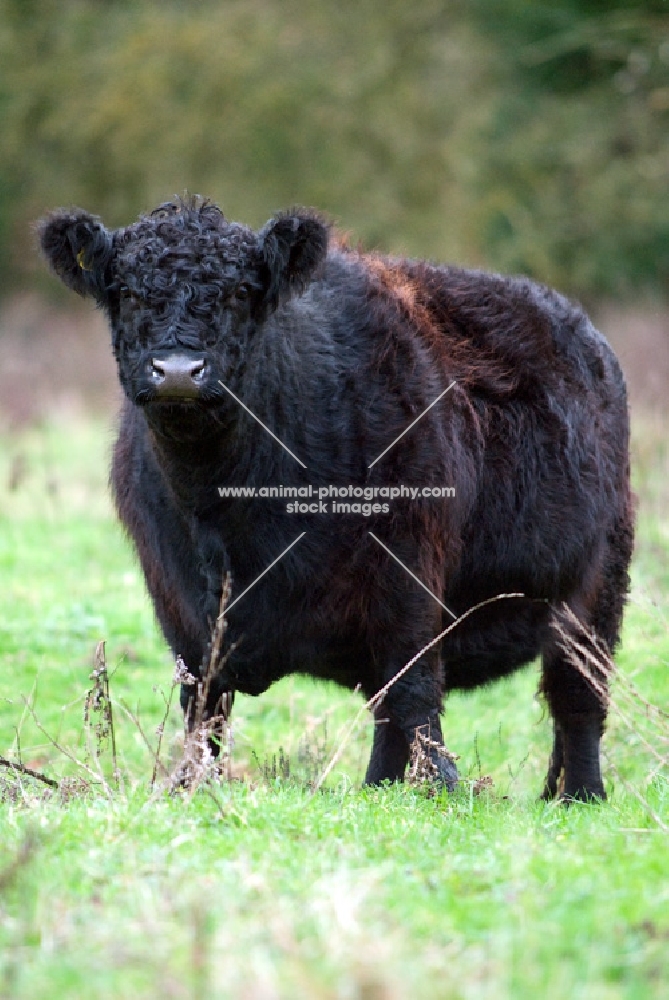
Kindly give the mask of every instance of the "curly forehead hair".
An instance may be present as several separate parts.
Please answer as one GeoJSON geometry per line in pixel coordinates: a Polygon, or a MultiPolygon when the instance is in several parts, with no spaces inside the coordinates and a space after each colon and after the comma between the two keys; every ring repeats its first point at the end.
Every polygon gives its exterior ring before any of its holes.
{"type": "Polygon", "coordinates": [[[120,280],[134,290],[164,294],[181,282],[204,284],[211,281],[221,282],[234,281],[240,269],[258,254],[257,238],[250,228],[234,223],[229,223],[219,208],[210,202],[197,196],[190,196],[160,206],[131,225],[115,232],[114,247],[117,253],[117,272],[120,280]]]}

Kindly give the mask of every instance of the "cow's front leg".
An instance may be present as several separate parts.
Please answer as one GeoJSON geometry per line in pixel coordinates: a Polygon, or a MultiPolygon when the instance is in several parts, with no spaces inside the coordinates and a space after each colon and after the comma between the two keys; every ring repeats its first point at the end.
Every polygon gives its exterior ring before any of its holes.
{"type": "Polygon", "coordinates": [[[374,709],[375,723],[373,747],[365,780],[366,784],[377,784],[384,780],[399,781],[403,780],[413,744],[417,742],[421,751],[429,759],[429,770],[439,783],[452,790],[458,782],[458,772],[451,755],[444,749],[440,718],[442,703],[443,672],[437,647],[432,648],[403,674],[401,669],[440,631],[440,616],[431,614],[431,631],[425,630],[421,636],[411,635],[397,645],[389,659],[384,678],[385,682],[383,698],[374,709]]]}
{"type": "Polygon", "coordinates": [[[234,691],[221,675],[207,676],[190,674],[187,680],[181,682],[180,701],[183,712],[186,732],[191,734],[205,727],[208,733],[207,741],[213,756],[218,758],[224,739],[224,727],[230,716],[234,700],[234,691]]]}
{"type": "Polygon", "coordinates": [[[383,706],[379,706],[374,712],[375,721],[373,743],[370,759],[365,778],[365,784],[372,785],[380,784],[383,780],[398,781],[403,780],[410,753],[409,743],[402,729],[393,721],[389,717],[383,706]]]}
{"type": "Polygon", "coordinates": [[[224,733],[224,725],[229,716],[234,698],[234,689],[226,668],[234,646],[225,616],[225,608],[230,593],[231,578],[228,554],[220,537],[215,517],[206,518],[201,516],[192,520],[191,530],[196,549],[201,582],[200,613],[204,631],[208,636],[200,663],[190,668],[190,675],[181,685],[181,701],[187,733],[191,733],[205,726],[209,733],[209,746],[214,756],[218,756],[224,733]]]}
{"type": "Polygon", "coordinates": [[[365,784],[376,785],[385,780],[403,781],[413,745],[429,759],[428,771],[431,777],[452,791],[460,779],[452,757],[444,747],[439,715],[430,712],[426,721],[418,720],[401,725],[391,717],[391,708],[383,703],[375,711],[374,739],[370,760],[365,778],[365,784]]]}

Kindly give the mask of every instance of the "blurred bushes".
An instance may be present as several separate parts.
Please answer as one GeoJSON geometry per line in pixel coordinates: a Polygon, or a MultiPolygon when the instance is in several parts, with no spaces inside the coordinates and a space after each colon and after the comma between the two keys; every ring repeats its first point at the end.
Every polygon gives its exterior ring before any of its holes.
{"type": "Polygon", "coordinates": [[[489,255],[501,269],[549,276],[553,283],[585,295],[603,294],[629,298],[649,289],[669,293],[669,4],[664,0],[566,0],[555,3],[517,0],[475,0],[473,18],[482,32],[497,42],[486,76],[496,95],[477,141],[479,169],[473,187],[476,193],[476,229],[489,255]]]}
{"type": "Polygon", "coordinates": [[[369,247],[527,272],[583,296],[669,291],[669,10],[664,2],[473,0],[337,0],[190,0],[0,0],[0,275],[4,291],[39,274],[29,223],[51,206],[77,203],[118,225],[186,188],[212,196],[230,216],[256,225],[289,203],[316,204],[369,247]]]}

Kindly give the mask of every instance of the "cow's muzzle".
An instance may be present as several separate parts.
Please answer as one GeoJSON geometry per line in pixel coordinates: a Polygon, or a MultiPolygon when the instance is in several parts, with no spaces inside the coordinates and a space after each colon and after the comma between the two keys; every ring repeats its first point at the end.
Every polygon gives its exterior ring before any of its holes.
{"type": "Polygon", "coordinates": [[[155,357],[150,360],[148,364],[151,385],[154,391],[154,398],[158,400],[193,400],[199,397],[208,377],[208,365],[206,359],[179,354],[172,354],[162,358],[155,357]]]}

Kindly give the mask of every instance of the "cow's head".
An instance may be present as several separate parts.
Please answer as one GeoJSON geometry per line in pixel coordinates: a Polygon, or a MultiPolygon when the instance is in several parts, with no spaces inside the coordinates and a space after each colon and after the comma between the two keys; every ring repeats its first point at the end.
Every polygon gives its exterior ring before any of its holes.
{"type": "Polygon", "coordinates": [[[301,210],[275,216],[257,233],[244,226],[228,222],[216,206],[197,197],[163,205],[129,227],[111,231],[97,218],[79,209],[56,211],[39,223],[39,235],[43,252],[59,278],[80,295],[93,297],[109,314],[120,377],[126,395],[136,404],[187,403],[214,404],[226,395],[219,382],[235,382],[253,333],[281,303],[305,290],[327,251],[328,227],[316,214],[301,210]]]}

